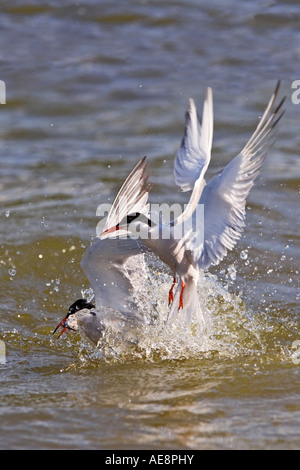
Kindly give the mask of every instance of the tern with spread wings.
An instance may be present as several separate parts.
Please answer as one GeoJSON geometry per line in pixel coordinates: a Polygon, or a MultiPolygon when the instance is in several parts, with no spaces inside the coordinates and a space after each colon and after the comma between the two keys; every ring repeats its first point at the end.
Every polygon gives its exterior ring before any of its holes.
{"type": "Polygon", "coordinates": [[[240,153],[226,166],[222,172],[215,176],[206,184],[204,177],[211,159],[211,152],[213,137],[213,103],[212,90],[208,87],[204,101],[202,120],[200,125],[194,101],[190,99],[189,110],[186,114],[186,124],[181,146],[176,156],[174,168],[175,182],[182,191],[191,191],[190,199],[183,212],[168,224],[168,232],[162,223],[153,223],[149,211],[148,196],[152,186],[148,182],[149,175],[146,158],[141,159],[125,181],[115,199],[107,218],[101,238],[115,237],[120,233],[142,233],[141,240],[148,247],[166,264],[171,268],[174,279],[169,295],[169,304],[173,304],[168,319],[172,319],[178,310],[183,309],[189,321],[194,314],[202,321],[201,307],[197,293],[197,283],[200,271],[206,271],[212,265],[217,265],[236,244],[244,228],[246,198],[275,139],[276,126],[282,115],[283,98],[277,106],[276,101],[279,89],[279,82],[254,132],[240,153]],[[195,227],[194,219],[199,205],[203,205],[204,213],[201,224],[195,227]],[[189,229],[178,230],[184,223],[189,229]],[[162,237],[161,233],[169,233],[169,238],[162,237]],[[172,292],[177,283],[176,293],[172,292]],[[179,303],[175,306],[175,296],[179,303]]]}
{"type": "MultiPolygon", "coordinates": [[[[181,146],[176,156],[174,168],[175,182],[182,191],[191,191],[190,199],[182,213],[168,224],[157,222],[150,210],[148,199],[152,184],[147,182],[150,174],[146,157],[140,160],[124,182],[113,203],[98,241],[88,248],[82,260],[82,267],[90,282],[99,308],[105,307],[138,324],[142,319],[133,296],[136,274],[143,280],[147,277],[140,240],[130,240],[130,236],[140,234],[141,243],[149,248],[171,269],[173,276],[173,283],[169,293],[170,310],[168,320],[172,321],[178,312],[183,310],[183,316],[189,323],[194,315],[202,324],[203,318],[197,290],[197,284],[200,272],[208,270],[211,265],[217,265],[236,244],[245,226],[245,213],[246,199],[265,159],[274,143],[277,124],[283,114],[282,107],[284,98],[276,105],[279,88],[279,82],[254,132],[240,153],[230,161],[223,171],[215,176],[206,184],[204,177],[210,161],[213,136],[213,103],[212,90],[208,87],[204,101],[202,120],[200,125],[194,101],[190,99],[189,110],[186,114],[186,124],[181,146]],[[204,208],[200,222],[197,216],[199,205],[204,208]],[[168,238],[161,235],[168,233],[168,238]]],[[[106,325],[101,317],[93,311],[94,305],[82,299],[71,305],[67,315],[60,323],[56,329],[61,326],[64,332],[71,328],[76,318],[83,328],[87,336],[97,344],[106,325]]],[[[107,323],[114,322],[115,313],[108,316],[107,323]]]]}

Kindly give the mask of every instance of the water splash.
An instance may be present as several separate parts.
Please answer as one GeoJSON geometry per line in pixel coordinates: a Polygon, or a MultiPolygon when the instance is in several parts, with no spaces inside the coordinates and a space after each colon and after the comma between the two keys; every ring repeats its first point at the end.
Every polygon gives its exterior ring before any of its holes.
{"type": "MultiPolygon", "coordinates": [[[[139,310],[143,313],[144,321],[143,326],[121,320],[108,327],[99,341],[97,347],[97,358],[111,363],[143,360],[147,361],[168,360],[178,360],[196,358],[204,358],[217,355],[221,357],[233,358],[241,355],[252,356],[262,355],[269,351],[274,349],[276,341],[276,328],[265,313],[253,312],[247,307],[239,296],[228,291],[228,285],[224,286],[213,274],[203,274],[198,283],[198,293],[205,316],[205,325],[200,326],[195,320],[189,325],[183,324],[180,314],[170,326],[166,322],[169,310],[167,302],[171,276],[158,260],[151,256],[147,261],[149,268],[149,274],[147,283],[142,285],[136,280],[136,293],[139,310]]],[[[233,268],[229,270],[230,279],[236,273],[233,268]]],[[[98,313],[105,316],[104,309],[100,308],[98,313]]],[[[92,295],[92,290],[88,290],[89,299],[92,295]]],[[[110,316],[115,312],[106,312],[110,316]]]]}

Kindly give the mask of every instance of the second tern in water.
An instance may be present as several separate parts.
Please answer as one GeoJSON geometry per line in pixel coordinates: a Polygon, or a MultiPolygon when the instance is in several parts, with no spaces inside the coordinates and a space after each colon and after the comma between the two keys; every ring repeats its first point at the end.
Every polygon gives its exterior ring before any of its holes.
{"type": "Polygon", "coordinates": [[[149,277],[147,266],[144,257],[143,246],[138,240],[126,239],[119,239],[113,240],[108,239],[104,240],[98,240],[90,245],[85,252],[80,265],[88,279],[94,295],[93,304],[85,299],[79,299],[70,306],[67,314],[54,330],[53,334],[62,326],[60,335],[71,330],[79,330],[95,344],[101,339],[106,331],[110,328],[117,332],[123,329],[125,320],[128,331],[141,328],[144,323],[143,300],[145,293],[145,286],[149,277]]]}
{"type": "Polygon", "coordinates": [[[142,318],[137,309],[135,286],[136,276],[146,280],[147,276],[142,250],[142,244],[151,249],[172,271],[174,279],[169,295],[170,312],[168,320],[172,321],[181,308],[185,318],[189,323],[194,315],[201,324],[203,318],[197,291],[198,272],[208,270],[211,265],[217,265],[235,245],[244,228],[246,198],[275,139],[275,128],[283,113],[282,109],[283,99],[276,105],[279,88],[279,82],[254,132],[240,153],[218,174],[206,184],[204,177],[210,161],[213,136],[213,105],[212,90],[208,87],[204,103],[201,125],[194,102],[191,98],[187,114],[184,137],[175,159],[174,171],[176,183],[182,191],[192,191],[190,198],[183,212],[168,224],[168,238],[162,237],[166,224],[152,222],[154,218],[149,209],[148,198],[152,185],[148,183],[149,174],[147,167],[146,157],[139,161],[123,184],[112,205],[99,240],[90,246],[85,253],[81,265],[90,282],[99,308],[103,307],[115,313],[104,316],[91,312],[93,305],[82,299],[72,304],[67,315],[57,327],[62,326],[64,330],[82,328],[86,335],[96,344],[107,326],[118,322],[117,311],[125,321],[139,324],[142,318]],[[199,205],[205,207],[201,227],[196,216],[199,205]],[[119,235],[128,237],[132,233],[143,233],[141,240],[122,239],[119,235]],[[177,230],[184,226],[195,227],[193,231],[177,230]]]}

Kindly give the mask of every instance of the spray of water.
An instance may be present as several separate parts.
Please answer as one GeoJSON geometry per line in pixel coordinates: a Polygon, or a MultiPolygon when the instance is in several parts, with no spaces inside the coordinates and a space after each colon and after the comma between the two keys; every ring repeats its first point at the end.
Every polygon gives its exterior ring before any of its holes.
{"type": "MultiPolygon", "coordinates": [[[[253,313],[244,303],[238,295],[229,292],[228,286],[220,282],[217,277],[209,273],[203,274],[198,283],[198,292],[205,318],[205,325],[199,325],[195,318],[190,325],[183,322],[180,313],[171,325],[167,321],[169,309],[167,302],[171,276],[159,260],[150,254],[147,260],[148,270],[148,278],[146,283],[139,281],[138,273],[134,283],[136,287],[135,295],[139,310],[143,315],[144,321],[143,325],[121,319],[106,329],[98,343],[96,350],[97,358],[109,362],[126,362],[130,360],[144,360],[148,361],[165,360],[180,360],[184,359],[210,357],[215,355],[231,358],[242,355],[261,355],[266,351],[265,337],[270,327],[269,320],[265,314],[253,313]]],[[[100,307],[98,312],[104,317],[118,314],[117,312],[107,311],[100,307]]],[[[228,270],[227,276],[232,280],[236,273],[232,265],[228,270]]],[[[92,296],[91,290],[82,293],[92,296]]]]}

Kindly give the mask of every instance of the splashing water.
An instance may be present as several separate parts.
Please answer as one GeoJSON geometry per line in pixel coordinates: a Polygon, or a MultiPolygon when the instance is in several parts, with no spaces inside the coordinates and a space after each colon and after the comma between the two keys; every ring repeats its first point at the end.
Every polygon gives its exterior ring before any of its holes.
{"type": "MultiPolygon", "coordinates": [[[[97,346],[97,357],[107,362],[121,362],[141,360],[151,361],[162,360],[177,360],[208,357],[216,355],[231,358],[242,355],[261,355],[274,346],[266,343],[266,335],[273,335],[273,329],[266,314],[254,313],[246,307],[244,303],[238,295],[230,293],[227,287],[223,286],[216,276],[208,273],[200,277],[198,285],[198,293],[205,317],[205,326],[200,326],[195,320],[189,325],[183,323],[179,313],[174,322],[170,325],[166,322],[169,310],[167,302],[171,276],[165,271],[165,267],[154,256],[149,255],[147,261],[148,269],[148,279],[146,285],[139,280],[138,276],[135,280],[136,290],[136,298],[139,310],[143,313],[144,321],[143,326],[128,322],[123,319],[106,329],[97,346]]],[[[99,308],[99,313],[104,317],[118,314],[118,312],[109,311],[99,308]]],[[[92,299],[92,292],[89,288],[87,293],[92,299]]]]}

